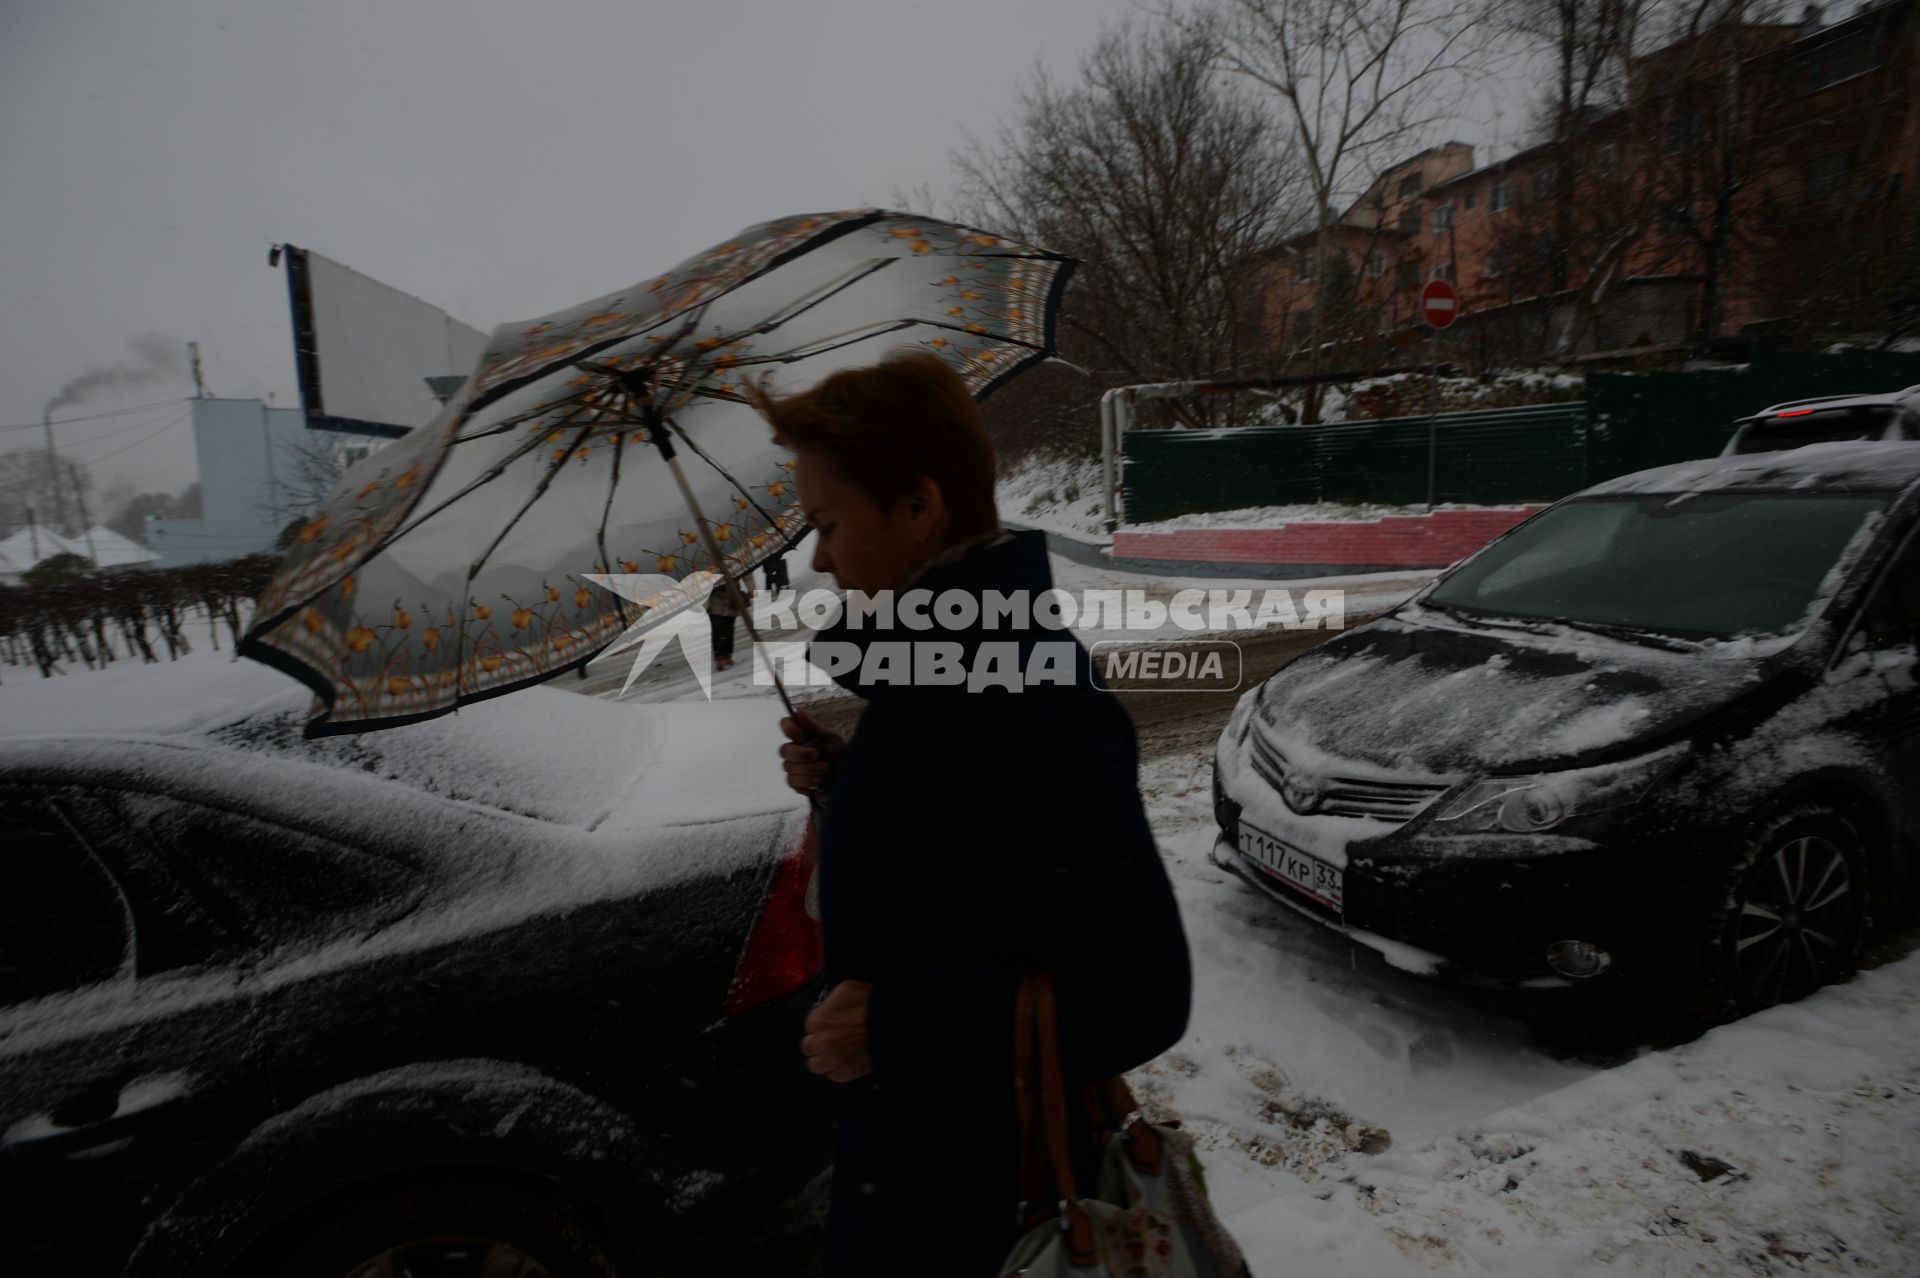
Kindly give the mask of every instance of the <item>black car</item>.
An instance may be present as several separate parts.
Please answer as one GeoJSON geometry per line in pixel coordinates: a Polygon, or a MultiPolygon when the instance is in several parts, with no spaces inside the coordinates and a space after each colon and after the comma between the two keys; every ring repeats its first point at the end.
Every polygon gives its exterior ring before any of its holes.
{"type": "Polygon", "coordinates": [[[1394,612],[1315,647],[1240,700],[1215,753],[1216,859],[1303,914],[1373,948],[1401,968],[1483,984],[1624,997],[1699,995],[1721,1010],[1750,1009],[1797,997],[1848,972],[1870,921],[1913,893],[1920,829],[1920,443],[1853,443],[1683,463],[1616,479],[1554,504],[1455,566],[1394,612]]]}
{"type": "MultiPolygon", "coordinates": [[[[817,989],[820,935],[806,905],[812,854],[806,815],[766,761],[771,715],[750,703],[638,707],[536,689],[444,719],[365,736],[301,740],[299,711],[282,701],[237,716],[200,715],[194,728],[0,736],[0,1251],[9,1273],[97,1275],[599,1275],[631,1272],[688,1223],[793,1192],[827,1163],[828,1091],[801,1066],[798,1029],[817,989]]],[[[238,677],[277,674],[210,661],[238,677]]]]}

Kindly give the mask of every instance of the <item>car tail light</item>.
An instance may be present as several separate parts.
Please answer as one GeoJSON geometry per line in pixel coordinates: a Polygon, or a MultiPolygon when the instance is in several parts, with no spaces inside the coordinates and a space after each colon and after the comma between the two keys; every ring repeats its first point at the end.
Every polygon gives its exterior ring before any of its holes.
{"type": "Polygon", "coordinates": [[[1775,415],[1781,418],[1805,416],[1814,413],[1816,410],[1812,408],[1801,408],[1803,409],[1788,410],[1779,412],[1775,415]]]}
{"type": "Polygon", "coordinates": [[[729,991],[724,1014],[732,1017],[801,989],[819,973],[822,963],[821,925],[809,911],[809,888],[817,862],[817,840],[813,820],[809,818],[799,850],[781,861],[775,870],[767,897],[729,991]]]}

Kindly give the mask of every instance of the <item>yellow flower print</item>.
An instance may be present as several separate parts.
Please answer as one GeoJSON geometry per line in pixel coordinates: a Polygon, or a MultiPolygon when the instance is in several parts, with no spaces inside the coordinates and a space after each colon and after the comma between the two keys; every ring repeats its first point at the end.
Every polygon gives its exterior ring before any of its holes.
{"type": "Polygon", "coordinates": [[[323,515],[302,528],[298,535],[298,541],[302,543],[310,543],[324,533],[331,523],[331,516],[323,515]]]}
{"type": "MultiPolygon", "coordinates": [[[[656,569],[662,573],[671,573],[677,567],[677,560],[672,556],[661,555],[656,559],[656,569]]],[[[629,572],[637,572],[637,564],[631,564],[628,569],[629,572]]]]}
{"type": "Polygon", "coordinates": [[[353,627],[348,631],[346,639],[347,646],[352,653],[359,654],[364,653],[375,641],[377,637],[375,632],[371,629],[366,627],[353,627]]]}
{"type": "Polygon", "coordinates": [[[516,629],[530,628],[533,618],[533,611],[529,608],[522,607],[515,610],[510,617],[511,625],[516,629]]]}

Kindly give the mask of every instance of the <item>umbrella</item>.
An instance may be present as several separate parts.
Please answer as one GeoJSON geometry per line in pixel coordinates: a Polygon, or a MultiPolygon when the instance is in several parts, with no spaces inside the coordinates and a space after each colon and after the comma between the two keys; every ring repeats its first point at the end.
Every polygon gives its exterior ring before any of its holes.
{"type": "MultiPolygon", "coordinates": [[[[294,675],[317,694],[308,735],[361,731],[424,719],[576,669],[649,615],[649,601],[624,599],[591,581],[602,574],[657,574],[673,582],[727,581],[786,549],[804,532],[785,457],[741,393],[746,376],[772,372],[784,392],[911,345],[940,353],[980,397],[1053,352],[1053,315],[1072,260],[965,226],[896,212],[862,210],[788,217],[758,225],[654,278],[538,320],[504,325],[440,416],[354,466],[298,536],[261,598],[240,652],[294,675]]],[[[687,600],[662,592],[661,616],[687,600]]]]}

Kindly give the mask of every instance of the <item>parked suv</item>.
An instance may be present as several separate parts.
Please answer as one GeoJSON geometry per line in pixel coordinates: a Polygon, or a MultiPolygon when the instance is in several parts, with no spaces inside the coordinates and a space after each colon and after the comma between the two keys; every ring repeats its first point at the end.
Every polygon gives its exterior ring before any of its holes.
{"type": "Polygon", "coordinates": [[[1887,395],[1835,395],[1778,403],[1736,422],[1736,429],[1720,455],[1728,456],[1789,450],[1815,443],[1869,440],[1888,441],[1920,441],[1920,386],[1913,386],[1887,395]]]}
{"type": "Polygon", "coordinates": [[[131,726],[22,733],[17,716],[0,742],[0,1245],[10,1272],[168,1278],[535,1274],[571,1278],[623,1273],[700,1216],[795,1192],[827,1163],[830,1090],[803,1069],[796,1044],[817,984],[819,933],[805,903],[812,851],[805,811],[762,759],[774,717],[753,702],[639,707],[537,688],[432,721],[359,737],[302,738],[302,705],[283,699],[233,715],[204,704],[223,685],[280,675],[211,657],[147,672],[142,701],[118,708],[131,726]],[[158,728],[149,695],[182,697],[181,726],[158,728]]]}
{"type": "Polygon", "coordinates": [[[1854,443],[1682,463],[1611,480],[1549,507],[1458,564],[1395,611],[1313,648],[1240,700],[1216,749],[1216,860],[1290,907],[1415,972],[1566,997],[1704,996],[1717,1008],[1752,1009],[1796,998],[1849,972],[1868,924],[1915,890],[1920,842],[1920,443],[1854,443]]]}

